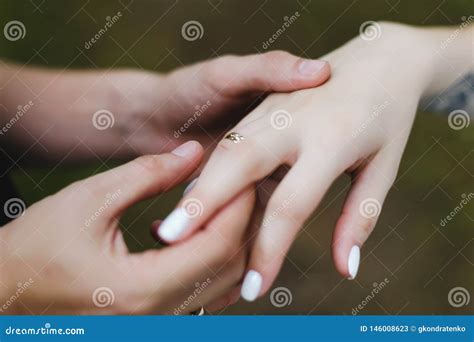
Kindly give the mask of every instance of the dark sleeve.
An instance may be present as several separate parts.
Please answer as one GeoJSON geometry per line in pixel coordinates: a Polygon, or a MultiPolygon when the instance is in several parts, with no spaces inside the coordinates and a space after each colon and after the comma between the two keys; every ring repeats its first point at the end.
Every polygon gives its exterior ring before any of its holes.
{"type": "Polygon", "coordinates": [[[474,115],[474,72],[470,72],[462,76],[458,81],[441,93],[433,97],[423,99],[419,107],[424,111],[438,112],[448,114],[455,110],[467,112],[471,117],[474,115]]]}

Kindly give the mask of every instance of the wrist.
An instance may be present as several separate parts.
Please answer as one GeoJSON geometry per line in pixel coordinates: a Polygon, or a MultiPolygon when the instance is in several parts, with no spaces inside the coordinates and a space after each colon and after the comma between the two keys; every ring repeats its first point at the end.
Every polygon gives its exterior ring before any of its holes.
{"type": "Polygon", "coordinates": [[[343,73],[349,73],[353,70],[359,69],[363,73],[356,76],[367,77],[367,69],[374,76],[403,86],[406,91],[420,98],[427,95],[441,92],[457,79],[472,69],[472,57],[470,49],[474,25],[463,24],[457,27],[428,28],[411,26],[397,23],[381,22],[374,27],[376,37],[360,35],[339,49],[328,55],[326,59],[330,60],[334,76],[340,70],[345,69],[343,73]]]}
{"type": "Polygon", "coordinates": [[[381,47],[380,52],[384,53],[391,52],[392,59],[402,66],[402,70],[393,67],[393,73],[403,72],[409,76],[410,86],[419,85],[421,92],[420,96],[433,95],[443,91],[458,78],[473,69],[471,48],[474,24],[469,25],[474,19],[471,18],[457,26],[435,27],[418,27],[401,24],[385,22],[381,23],[382,32],[385,33],[385,39],[381,39],[381,47]]]}
{"type": "Polygon", "coordinates": [[[391,51],[390,55],[395,67],[390,69],[392,73],[404,77],[404,85],[408,91],[415,92],[418,99],[422,97],[433,81],[433,75],[436,74],[436,65],[433,60],[430,51],[432,42],[426,37],[426,32],[424,28],[395,23],[383,22],[382,27],[386,34],[387,39],[383,41],[385,51],[391,51]]]}
{"type": "Polygon", "coordinates": [[[423,95],[429,97],[442,93],[451,85],[468,73],[474,71],[474,66],[472,58],[472,41],[474,34],[474,25],[472,24],[474,17],[470,16],[467,20],[456,26],[427,28],[419,28],[420,33],[423,37],[425,42],[424,48],[427,63],[431,65],[432,71],[430,75],[429,81],[423,95]]]}
{"type": "Polygon", "coordinates": [[[430,75],[433,69],[432,65],[426,62],[427,57],[423,47],[423,38],[418,29],[410,25],[386,22],[381,22],[376,24],[373,29],[375,33],[361,34],[330,54],[326,58],[331,64],[334,75],[341,69],[341,73],[355,73],[364,79],[369,75],[378,79],[394,81],[398,83],[402,82],[410,85],[410,90],[421,94],[430,82],[430,75]]]}
{"type": "Polygon", "coordinates": [[[426,54],[422,46],[423,38],[418,29],[414,27],[402,24],[383,22],[374,25],[376,38],[371,38],[372,36],[361,34],[327,56],[332,68],[334,79],[340,74],[349,75],[351,79],[363,81],[367,80],[371,86],[371,91],[374,95],[379,93],[383,96],[390,94],[419,99],[428,86],[433,70],[433,66],[426,62],[426,54]]]}
{"type": "Polygon", "coordinates": [[[109,81],[113,84],[112,91],[112,96],[110,96],[111,110],[115,117],[114,133],[119,139],[120,144],[128,140],[129,144],[124,144],[131,147],[127,153],[133,157],[141,153],[134,148],[135,140],[140,139],[136,132],[144,122],[148,122],[150,117],[159,106],[162,101],[162,95],[159,90],[161,87],[163,76],[156,73],[132,70],[123,70],[112,73],[109,77],[109,81]]]}

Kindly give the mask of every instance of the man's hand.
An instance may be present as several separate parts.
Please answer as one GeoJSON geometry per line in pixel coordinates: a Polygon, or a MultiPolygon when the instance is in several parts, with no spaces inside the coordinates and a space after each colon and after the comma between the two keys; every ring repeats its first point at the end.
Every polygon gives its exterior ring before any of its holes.
{"type": "Polygon", "coordinates": [[[202,147],[195,142],[188,142],[169,154],[144,156],[114,169],[73,184],[57,193],[29,207],[22,216],[0,229],[0,313],[17,314],[21,313],[30,314],[72,313],[79,314],[148,314],[153,313],[184,314],[197,309],[230,291],[241,279],[246,263],[246,252],[242,247],[245,229],[253,206],[253,192],[245,191],[228,207],[219,212],[203,231],[185,243],[159,250],[149,250],[141,253],[131,254],[125,245],[118,221],[125,210],[137,202],[172,188],[184,180],[199,164],[203,155],[202,147]]]}
{"type": "Polygon", "coordinates": [[[16,116],[18,106],[29,107],[20,119],[22,124],[14,125],[2,136],[13,146],[10,153],[22,155],[24,149],[44,158],[61,159],[67,154],[69,159],[83,159],[97,156],[114,157],[133,157],[144,154],[167,152],[187,140],[196,139],[206,147],[213,146],[223,133],[254,108],[266,94],[273,92],[286,92],[318,86],[326,81],[331,73],[328,63],[316,60],[305,60],[280,50],[267,53],[240,57],[236,56],[225,56],[176,69],[167,74],[133,70],[59,72],[54,70],[24,68],[6,63],[0,70],[0,117],[6,123],[16,116]],[[36,142],[41,139],[41,146],[36,142]]]}

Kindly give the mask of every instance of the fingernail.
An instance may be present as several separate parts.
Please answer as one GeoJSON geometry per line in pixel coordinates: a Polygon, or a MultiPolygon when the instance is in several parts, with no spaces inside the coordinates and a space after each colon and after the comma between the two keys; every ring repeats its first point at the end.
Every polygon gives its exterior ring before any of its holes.
{"type": "Polygon", "coordinates": [[[196,178],[188,184],[183,192],[183,197],[189,193],[195,185],[198,179],[199,178],[196,178]]]}
{"type": "Polygon", "coordinates": [[[161,224],[158,230],[158,236],[166,242],[173,242],[177,240],[184,235],[185,232],[189,229],[190,225],[190,216],[185,214],[185,209],[181,208],[175,208],[161,224]]]}
{"type": "Polygon", "coordinates": [[[348,260],[349,279],[351,280],[355,278],[357,274],[359,266],[360,260],[360,250],[359,246],[355,245],[351,248],[348,260]]]}
{"type": "Polygon", "coordinates": [[[254,301],[258,296],[260,292],[262,284],[262,277],[260,273],[251,269],[246,275],[241,289],[241,296],[247,301],[254,301]]]}
{"type": "Polygon", "coordinates": [[[301,74],[307,76],[311,76],[315,74],[321,70],[326,64],[326,62],[317,60],[313,60],[305,59],[299,63],[298,69],[301,74]]]}
{"type": "Polygon", "coordinates": [[[177,156],[185,158],[191,158],[195,153],[196,149],[195,144],[197,144],[193,141],[189,141],[181,145],[174,149],[171,153],[177,156]]]}

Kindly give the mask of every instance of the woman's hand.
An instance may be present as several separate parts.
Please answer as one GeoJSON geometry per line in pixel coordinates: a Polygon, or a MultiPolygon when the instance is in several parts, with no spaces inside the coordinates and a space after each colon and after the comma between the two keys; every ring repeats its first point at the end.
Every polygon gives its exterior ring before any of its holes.
{"type": "Polygon", "coordinates": [[[197,309],[229,292],[241,280],[246,262],[246,251],[242,246],[246,227],[253,205],[253,192],[245,191],[228,206],[218,213],[204,231],[181,245],[131,254],[125,245],[118,221],[125,210],[136,202],[167,190],[182,182],[197,167],[203,156],[202,146],[194,142],[188,142],[169,154],[144,156],[114,169],[73,184],[57,193],[27,208],[23,215],[0,229],[0,313],[17,314],[21,313],[30,314],[72,313],[77,314],[149,314],[153,313],[184,314],[197,309]],[[209,240],[218,240],[220,243],[208,244],[209,240]]]}
{"type": "Polygon", "coordinates": [[[160,74],[147,71],[130,70],[61,72],[42,69],[32,69],[6,64],[0,71],[0,122],[8,122],[14,117],[18,107],[28,105],[27,113],[21,116],[21,125],[14,125],[7,133],[1,132],[15,148],[11,148],[11,154],[22,154],[20,146],[44,158],[63,158],[66,153],[69,158],[81,159],[100,156],[113,157],[128,157],[169,151],[185,141],[192,139],[200,141],[205,147],[214,146],[219,137],[259,103],[264,96],[271,92],[285,92],[318,86],[326,81],[331,73],[327,62],[316,60],[306,60],[281,51],[274,51],[268,53],[245,56],[225,56],[179,68],[167,74],[160,74]],[[37,148],[37,139],[41,139],[42,148],[37,148]]]}
{"type": "MultiPolygon", "coordinates": [[[[248,300],[253,300],[266,291],[271,285],[297,232],[315,209],[334,180],[344,171],[352,176],[353,182],[335,229],[333,241],[333,254],[336,267],[342,275],[353,279],[357,274],[360,256],[360,248],[373,230],[386,195],[395,179],[400,160],[407,141],[420,97],[437,83],[436,77],[445,66],[435,53],[439,41],[449,36],[449,31],[442,34],[393,24],[383,24],[381,38],[373,42],[359,37],[324,58],[332,65],[333,76],[327,84],[318,88],[298,91],[290,94],[272,94],[257,108],[229,131],[238,133],[244,139],[233,141],[224,138],[218,145],[195,185],[175,210],[160,227],[159,233],[162,239],[172,242],[187,238],[211,217],[213,213],[248,186],[264,180],[269,176],[284,177],[271,194],[259,228],[254,235],[249,270],[242,286],[242,296],[248,300]],[[192,200],[201,203],[202,215],[189,220],[184,204],[192,200]]],[[[469,35],[452,44],[458,57],[457,71],[471,67],[469,44],[469,35]]]]}

